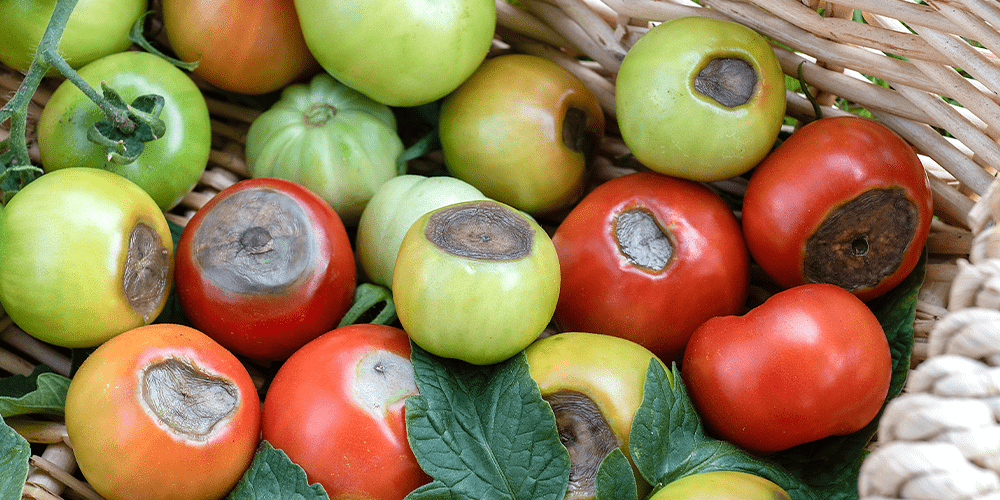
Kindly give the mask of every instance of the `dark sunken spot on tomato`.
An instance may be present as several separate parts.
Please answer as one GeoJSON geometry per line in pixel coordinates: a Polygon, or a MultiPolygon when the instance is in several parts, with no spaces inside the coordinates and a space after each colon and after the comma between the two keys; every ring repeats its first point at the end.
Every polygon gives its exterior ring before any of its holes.
{"type": "Polygon", "coordinates": [[[832,211],[812,236],[807,240],[803,265],[804,276],[807,282],[834,284],[851,291],[873,288],[893,273],[901,264],[919,222],[919,214],[914,204],[906,196],[902,189],[895,187],[890,189],[872,189],[861,194],[832,211]]]}
{"type": "Polygon", "coordinates": [[[742,59],[736,58],[717,58],[710,61],[708,65],[699,72],[694,83],[695,90],[713,99],[726,107],[736,107],[747,103],[753,96],[757,88],[758,76],[756,70],[748,63],[742,59]]]}
{"type": "Polygon", "coordinates": [[[508,261],[521,259],[531,253],[535,231],[523,217],[509,208],[494,202],[468,202],[441,209],[430,216],[425,231],[426,239],[444,251],[460,257],[488,261],[508,261]]]}
{"type": "Polygon", "coordinates": [[[152,315],[159,310],[167,299],[171,268],[170,254],[159,234],[144,223],[139,223],[133,229],[130,235],[128,251],[123,276],[123,290],[131,308],[148,323],[152,321],[152,315]]]}
{"type": "Polygon", "coordinates": [[[633,265],[648,271],[659,272],[666,268],[674,254],[674,245],[667,233],[662,229],[655,216],[646,208],[635,208],[621,213],[615,218],[614,229],[614,235],[621,254],[633,265]]]}

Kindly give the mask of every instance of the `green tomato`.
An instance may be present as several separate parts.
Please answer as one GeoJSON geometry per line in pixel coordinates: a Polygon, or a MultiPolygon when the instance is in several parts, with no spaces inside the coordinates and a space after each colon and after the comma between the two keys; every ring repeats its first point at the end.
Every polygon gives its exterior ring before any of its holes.
{"type": "Polygon", "coordinates": [[[142,189],[121,176],[100,169],[67,168],[42,175],[12,197],[0,219],[0,301],[12,320],[27,333],[43,341],[66,347],[89,347],[97,345],[127,330],[152,322],[163,309],[173,281],[173,245],[166,219],[154,201],[142,189]]]}
{"type": "Polygon", "coordinates": [[[748,473],[733,471],[713,471],[690,475],[669,483],[655,493],[649,500],[791,500],[789,494],[776,484],[764,478],[748,473]]]}
{"type": "Polygon", "coordinates": [[[397,133],[394,115],[390,109],[345,86],[322,72],[306,84],[294,84],[284,89],[279,100],[251,124],[246,141],[246,155],[248,166],[253,177],[274,177],[296,182],[315,192],[332,206],[347,227],[356,225],[367,203],[381,185],[397,175],[397,160],[404,147],[397,133]]]}
{"type": "Polygon", "coordinates": [[[440,138],[447,167],[451,174],[475,186],[491,198],[532,214],[544,214],[568,207],[582,196],[587,178],[587,166],[604,131],[604,114],[597,99],[579,78],[557,64],[541,57],[521,54],[511,54],[493,58],[482,64],[470,78],[444,100],[440,114],[440,138]]]}
{"type": "Polygon", "coordinates": [[[371,282],[391,288],[393,272],[401,243],[409,227],[423,215],[433,210],[458,202],[487,199],[479,190],[464,181],[448,176],[425,177],[418,175],[403,175],[387,181],[377,190],[362,213],[357,230],[356,243],[359,263],[371,282]]]}
{"type": "Polygon", "coordinates": [[[103,81],[117,92],[127,104],[140,95],[155,94],[162,96],[165,101],[160,117],[166,124],[165,135],[145,144],[145,148],[136,161],[123,165],[108,161],[106,149],[88,139],[88,131],[94,123],[107,119],[102,111],[74,84],[68,80],[60,84],[43,110],[38,120],[38,139],[42,165],[47,172],[70,167],[89,167],[109,170],[134,182],[149,194],[163,211],[173,208],[195,187],[207,165],[211,144],[210,116],[204,96],[192,80],[182,71],[162,58],[146,52],[130,51],[110,55],[89,64],[79,70],[79,75],[99,92],[103,81]]]}
{"type": "MultiPolygon", "coordinates": [[[[132,26],[148,6],[147,0],[78,0],[71,14],[58,47],[59,52],[72,68],[78,68],[107,55],[124,51],[132,45],[129,35],[132,26]]],[[[18,71],[27,71],[34,58],[41,38],[53,13],[56,0],[0,0],[0,62],[18,71]]],[[[50,69],[49,75],[57,73],[50,69]]]]}
{"type": "Polygon", "coordinates": [[[409,228],[401,244],[393,274],[392,291],[400,323],[415,343],[432,354],[480,365],[493,364],[514,356],[538,337],[550,321],[558,298],[560,278],[558,259],[551,241],[543,229],[528,216],[504,204],[493,201],[471,201],[446,206],[423,215],[409,228]]]}
{"type": "Polygon", "coordinates": [[[294,0],[307,46],[324,69],[338,80],[379,102],[392,106],[409,107],[431,102],[444,96],[459,86],[484,60],[492,43],[496,24],[496,9],[494,0],[357,0],[341,1],[319,0],[294,0]]]}
{"type": "MultiPolygon", "coordinates": [[[[609,335],[581,332],[564,332],[537,340],[524,350],[532,379],[538,384],[542,397],[550,403],[556,418],[561,440],[570,452],[571,460],[570,483],[566,498],[582,500],[596,498],[595,474],[605,457],[619,447],[632,464],[629,441],[633,418],[642,402],[646,374],[651,360],[657,360],[672,380],[671,372],[651,351],[632,341],[609,335]]],[[[641,499],[649,491],[650,487],[633,464],[633,472],[641,499]]]]}
{"type": "Polygon", "coordinates": [[[702,17],[686,17],[665,22],[651,29],[631,47],[622,64],[616,82],[616,109],[622,138],[638,160],[652,170],[669,175],[699,181],[715,181],[742,174],[755,166],[772,149],[783,122],[786,104],[784,75],[770,45],[761,35],[738,23],[702,17]]]}

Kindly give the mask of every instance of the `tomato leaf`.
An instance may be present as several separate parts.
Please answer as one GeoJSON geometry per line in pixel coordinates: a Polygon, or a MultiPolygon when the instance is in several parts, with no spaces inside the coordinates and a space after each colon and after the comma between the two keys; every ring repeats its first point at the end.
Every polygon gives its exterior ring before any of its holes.
{"type": "Polygon", "coordinates": [[[356,288],[354,302],[337,327],[358,323],[389,324],[397,320],[396,311],[391,292],[388,288],[370,283],[362,283],[356,288]],[[378,309],[379,304],[383,305],[378,309]]]}
{"type": "Polygon", "coordinates": [[[58,415],[63,415],[64,411],[66,395],[71,379],[55,373],[48,367],[44,365],[37,365],[30,376],[13,375],[0,379],[0,416],[7,417],[24,414],[39,413],[58,415]]]}
{"type": "Polygon", "coordinates": [[[698,473],[727,470],[747,472],[765,477],[779,485],[795,498],[822,498],[809,494],[797,496],[792,492],[801,489],[797,478],[774,464],[750,454],[733,444],[706,436],[702,423],[688,395],[675,362],[672,368],[673,384],[662,366],[653,359],[648,367],[643,391],[643,400],[633,419],[630,435],[630,449],[633,460],[642,475],[655,489],[683,477],[698,473]]]}
{"type": "Polygon", "coordinates": [[[20,435],[4,422],[0,416],[0,499],[15,499],[20,498],[29,472],[29,460],[31,453],[30,444],[20,435]]]}
{"type": "Polygon", "coordinates": [[[621,448],[617,448],[604,458],[597,472],[596,479],[596,500],[638,500],[638,493],[634,475],[630,463],[621,448]]]}
{"type": "Polygon", "coordinates": [[[435,356],[412,344],[411,360],[419,393],[406,400],[406,422],[409,442],[420,465],[434,480],[410,494],[409,499],[432,498],[563,499],[567,490],[570,466],[569,454],[560,441],[553,412],[529,374],[524,352],[496,365],[479,366],[435,356]]]}
{"type": "Polygon", "coordinates": [[[329,500],[329,496],[319,483],[309,484],[304,470],[296,464],[281,450],[274,448],[268,441],[262,441],[248,470],[227,497],[228,500],[329,500]]]}

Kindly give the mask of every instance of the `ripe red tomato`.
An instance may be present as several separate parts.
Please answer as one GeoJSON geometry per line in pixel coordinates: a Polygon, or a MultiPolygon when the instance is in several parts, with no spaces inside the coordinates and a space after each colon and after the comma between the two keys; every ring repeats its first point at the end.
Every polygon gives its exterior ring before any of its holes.
{"type": "Polygon", "coordinates": [[[757,453],[774,452],[833,435],[844,435],[858,431],[875,418],[887,395],[892,371],[892,360],[887,340],[878,320],[862,301],[842,288],[828,284],[806,284],[779,292],[743,316],[729,316],[710,319],[698,328],[689,341],[682,364],[682,376],[694,405],[708,428],[719,437],[757,453]]]}
{"type": "Polygon", "coordinates": [[[162,0],[163,26],[172,48],[183,61],[198,61],[198,66],[193,72],[221,89],[248,94],[261,94],[278,90],[288,84],[316,73],[321,67],[307,48],[293,0],[162,0]]]}
{"type": "Polygon", "coordinates": [[[763,160],[754,170],[745,193],[742,215],[743,230],[752,257],[773,281],[785,288],[805,283],[831,283],[847,289],[866,301],[881,295],[899,284],[916,266],[927,238],[933,213],[932,195],[924,168],[911,146],[887,127],[873,121],[857,117],[832,117],[818,120],[801,128],[763,160]]]}
{"type": "Polygon", "coordinates": [[[332,498],[401,499],[430,480],[417,463],[407,440],[404,412],[405,398],[417,392],[410,357],[410,341],[404,330],[384,325],[358,324],[338,328],[317,338],[292,355],[280,368],[269,387],[262,409],[262,438],[283,451],[306,471],[309,482],[319,482],[332,498]]]}
{"type": "Polygon", "coordinates": [[[309,341],[334,328],[352,304],[356,285],[356,269],[352,250],[345,227],[332,207],[316,194],[298,184],[280,179],[261,178],[241,181],[220,192],[192,217],[178,241],[175,269],[175,286],[181,307],[193,325],[235,353],[262,360],[282,360],[309,341]]]}
{"type": "Polygon", "coordinates": [[[258,394],[248,372],[235,356],[204,334],[185,325],[155,324],[132,329],[105,342],[84,361],[71,381],[66,397],[65,414],[66,425],[80,469],[87,480],[102,496],[110,500],[219,499],[232,489],[250,464],[260,440],[261,408],[258,394]]]}
{"type": "Polygon", "coordinates": [[[553,239],[561,266],[561,290],[554,318],[560,330],[610,334],[633,341],[652,351],[666,363],[681,358],[689,336],[703,322],[713,316],[735,314],[742,311],[747,298],[749,282],[749,257],[737,220],[728,205],[710,189],[695,182],[653,173],[635,173],[605,182],[578,203],[556,230],[553,239]]]}

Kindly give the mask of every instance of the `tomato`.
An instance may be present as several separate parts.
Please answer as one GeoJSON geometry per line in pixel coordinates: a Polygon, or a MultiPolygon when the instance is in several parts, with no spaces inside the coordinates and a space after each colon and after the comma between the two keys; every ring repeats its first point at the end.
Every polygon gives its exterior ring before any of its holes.
{"type": "Polygon", "coordinates": [[[565,208],[578,200],[583,194],[587,171],[594,149],[604,132],[604,114],[594,94],[574,75],[557,64],[541,57],[512,53],[488,60],[454,92],[444,100],[440,113],[440,135],[445,162],[450,173],[480,189],[486,196],[532,214],[548,213],[565,208]]]}
{"type": "Polygon", "coordinates": [[[331,204],[346,225],[355,226],[367,203],[379,186],[397,175],[397,159],[403,150],[402,142],[396,132],[395,116],[388,107],[375,102],[338,82],[324,72],[313,78],[309,84],[294,84],[284,90],[279,101],[251,124],[246,140],[246,156],[249,169],[254,177],[276,177],[297,182],[318,194],[331,204]]]}
{"type": "Polygon", "coordinates": [[[88,131],[94,123],[106,119],[102,111],[70,81],[64,81],[53,94],[41,113],[38,123],[38,139],[42,166],[48,172],[69,167],[85,167],[102,168],[124,176],[144,189],[164,212],[173,207],[197,184],[207,164],[211,143],[210,117],[203,94],[189,77],[166,60],[146,52],[131,51],[110,55],[89,64],[79,70],[79,75],[99,92],[103,81],[118,92],[127,104],[140,95],[155,94],[162,96],[165,101],[160,117],[166,124],[165,134],[160,138],[147,143],[137,161],[123,165],[107,161],[107,150],[88,139],[88,131]]]}
{"type": "Polygon", "coordinates": [[[558,257],[549,236],[533,219],[502,203],[488,200],[456,203],[430,212],[422,216],[409,228],[400,246],[393,274],[392,294],[401,326],[415,343],[432,354],[480,365],[497,363],[515,355],[536,339],[548,325],[557,301],[560,286],[558,257]]]}
{"type": "Polygon", "coordinates": [[[295,0],[295,5],[308,47],[326,71],[336,79],[381,103],[391,106],[408,107],[429,103],[443,97],[460,85],[484,60],[492,43],[496,25],[496,5],[492,0],[437,0],[432,5],[422,0],[355,0],[334,2],[326,0],[295,0]]]}
{"type": "Polygon", "coordinates": [[[65,414],[66,430],[72,442],[77,463],[88,483],[107,500],[214,500],[222,497],[234,487],[250,464],[260,439],[260,400],[247,370],[231,353],[199,331],[182,325],[156,324],[130,330],[103,344],[84,361],[71,381],[66,397],[65,414]]]}
{"type": "Polygon", "coordinates": [[[666,362],[680,359],[690,334],[709,317],[741,313],[747,299],[749,283],[749,257],[738,223],[731,209],[719,196],[706,187],[692,181],[647,172],[627,175],[603,183],[579,202],[557,228],[552,239],[559,257],[562,284],[553,320],[561,330],[584,331],[609,334],[629,339],[649,349],[666,362]]]}
{"type": "Polygon", "coordinates": [[[363,212],[358,225],[356,240],[358,261],[368,278],[374,283],[391,288],[392,276],[399,248],[408,229],[419,217],[432,210],[463,201],[486,199],[479,190],[464,181],[448,176],[427,177],[409,174],[397,177],[386,182],[376,191],[363,212]]]}
{"type": "Polygon", "coordinates": [[[622,138],[637,159],[652,170],[669,175],[700,181],[715,181],[742,174],[755,166],[772,148],[783,123],[786,105],[785,76],[770,44],[760,34],[739,23],[705,17],[683,17],[661,23],[648,31],[629,50],[616,77],[616,110],[622,138]]]}
{"type": "Polygon", "coordinates": [[[734,471],[712,471],[685,476],[669,483],[655,493],[649,500],[792,500],[787,492],[776,484],[767,479],[749,473],[734,471]]]}
{"type": "Polygon", "coordinates": [[[275,91],[296,80],[316,73],[320,68],[305,43],[294,6],[293,0],[229,0],[221,2],[210,0],[162,0],[163,27],[171,47],[181,60],[199,62],[193,72],[221,89],[247,94],[261,94],[275,91]]]}
{"type": "Polygon", "coordinates": [[[928,236],[933,212],[932,194],[925,170],[912,147],[883,124],[859,117],[832,117],[818,120],[799,129],[762,161],[752,174],[744,197],[742,217],[744,234],[752,256],[770,278],[783,287],[816,282],[832,283],[851,291],[866,301],[881,295],[899,284],[916,266],[928,236]]]}
{"type": "MultiPolygon", "coordinates": [[[[562,442],[570,452],[571,468],[567,498],[594,498],[596,491],[595,477],[601,463],[610,452],[619,447],[632,464],[629,443],[634,416],[642,402],[646,376],[651,360],[658,359],[647,349],[633,342],[613,336],[582,332],[565,332],[539,339],[524,349],[532,380],[537,383],[542,396],[553,409],[562,442]]],[[[650,488],[633,464],[636,485],[642,499],[650,488]]],[[[670,380],[670,371],[660,362],[670,380]]]]}
{"type": "MultiPolygon", "coordinates": [[[[132,45],[129,34],[133,25],[147,8],[148,0],[78,0],[71,14],[58,47],[59,52],[71,67],[78,68],[107,55],[124,51],[132,45]]],[[[56,0],[0,0],[0,62],[14,69],[26,72],[34,58],[41,38],[53,13],[56,0]]],[[[55,70],[50,69],[49,74],[57,74],[55,70]]]]}
{"type": "Polygon", "coordinates": [[[860,430],[876,417],[887,397],[892,371],[892,359],[887,340],[878,320],[860,299],[840,287],[828,284],[807,284],[780,291],[743,316],[728,316],[709,319],[694,332],[686,349],[682,364],[682,376],[694,405],[708,428],[719,437],[755,453],[770,453],[834,435],[846,435],[860,430]]]}
{"type": "Polygon", "coordinates": [[[359,324],[338,328],[308,343],[282,364],[269,388],[263,405],[262,434],[264,439],[281,450],[305,470],[309,481],[320,483],[331,498],[402,499],[413,490],[430,481],[417,462],[407,439],[404,411],[405,398],[417,393],[410,357],[410,343],[404,331],[385,325],[359,324]]]}
{"type": "Polygon", "coordinates": [[[178,241],[176,273],[177,297],[184,312],[194,326],[234,352],[256,359],[281,360],[309,341],[336,326],[353,302],[356,283],[355,262],[346,230],[333,209],[316,194],[295,183],[279,179],[249,179],[237,183],[217,194],[192,217],[178,241]]]}
{"type": "Polygon", "coordinates": [[[98,169],[67,168],[42,175],[12,197],[0,218],[0,301],[12,320],[27,333],[46,342],[67,347],[93,347],[127,330],[153,322],[164,307],[173,282],[174,255],[171,234],[164,215],[150,197],[136,185],[118,175],[98,169]]]}

